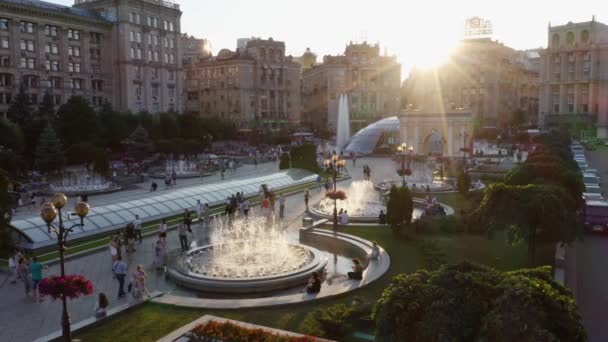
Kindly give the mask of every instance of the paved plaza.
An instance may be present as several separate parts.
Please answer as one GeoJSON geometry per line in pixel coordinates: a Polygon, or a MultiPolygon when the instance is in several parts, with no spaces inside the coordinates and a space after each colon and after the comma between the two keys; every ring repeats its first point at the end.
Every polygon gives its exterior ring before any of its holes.
{"type": "MultiPolygon", "coordinates": [[[[41,304],[34,303],[32,299],[25,297],[23,283],[11,284],[10,277],[5,274],[0,274],[0,290],[3,294],[0,300],[0,341],[30,341],[60,329],[61,302],[47,299],[41,304]]],[[[119,306],[131,300],[130,296],[124,299],[117,299],[118,283],[112,276],[109,250],[104,250],[66,262],[66,274],[83,274],[95,284],[95,291],[94,295],[68,302],[70,316],[73,323],[92,317],[97,293],[103,292],[109,295],[111,307],[119,306]]],[[[151,292],[157,290],[166,293],[179,294],[185,291],[178,288],[170,281],[166,280],[163,272],[155,271],[152,267],[154,238],[145,238],[142,244],[136,246],[137,250],[133,260],[129,265],[129,274],[138,263],[144,265],[149,275],[148,287],[151,292]]],[[[372,178],[377,181],[393,177],[395,173],[395,163],[387,159],[375,158],[364,159],[359,158],[354,169],[350,160],[346,166],[353,179],[341,182],[339,186],[348,186],[352,180],[362,179],[362,168],[365,163],[372,167],[372,178]]],[[[283,224],[293,239],[297,239],[302,217],[305,209],[302,192],[287,197],[286,210],[286,217],[283,224]]],[[[226,173],[226,180],[249,177],[278,171],[277,163],[265,163],[257,166],[245,165],[237,170],[236,174],[226,173]]],[[[140,189],[92,197],[91,202],[92,206],[119,201],[121,197],[146,192],[150,184],[144,184],[140,189]]],[[[178,180],[178,187],[199,185],[203,182],[220,182],[220,175],[214,175],[201,179],[178,180]]],[[[206,230],[194,224],[193,229],[192,243],[196,244],[207,238],[206,230]]],[[[179,248],[177,232],[171,231],[168,235],[168,245],[170,250],[179,248]]],[[[312,199],[309,203],[315,203],[322,199],[323,193],[319,188],[311,190],[312,199]]],[[[59,266],[56,264],[51,266],[45,275],[59,274],[59,266]]],[[[257,213],[258,208],[253,208],[253,214],[257,213]]]]}

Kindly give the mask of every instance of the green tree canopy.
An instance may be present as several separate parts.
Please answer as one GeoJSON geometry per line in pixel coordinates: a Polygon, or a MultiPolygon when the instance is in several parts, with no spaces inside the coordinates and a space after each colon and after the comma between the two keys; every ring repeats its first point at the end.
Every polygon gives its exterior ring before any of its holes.
{"type": "Polygon", "coordinates": [[[309,170],[316,173],[320,171],[320,169],[317,163],[316,145],[310,144],[306,144],[299,146],[292,146],[289,152],[291,159],[291,168],[299,168],[309,170]]]}
{"type": "Polygon", "coordinates": [[[551,267],[511,272],[500,272],[484,266],[463,262],[455,265],[445,266],[433,272],[421,270],[411,274],[404,274],[396,276],[377,302],[373,316],[376,322],[376,339],[380,341],[398,342],[403,341],[549,341],[555,340],[572,341],[586,341],[586,335],[577,306],[568,290],[551,279],[551,267]]]}
{"type": "Polygon", "coordinates": [[[0,168],[0,251],[10,252],[13,246],[10,226],[12,211],[14,205],[14,201],[9,191],[9,180],[7,172],[0,168]]]}
{"type": "Polygon", "coordinates": [[[139,125],[133,132],[129,137],[127,144],[127,152],[130,157],[138,161],[145,159],[153,150],[153,141],[149,138],[147,130],[143,126],[139,125]]]}
{"type": "Polygon", "coordinates": [[[58,118],[58,128],[63,142],[68,146],[83,142],[96,142],[99,132],[99,126],[96,113],[85,98],[80,96],[71,96],[67,102],[60,107],[57,114],[58,118]]]}
{"type": "Polygon", "coordinates": [[[398,186],[393,185],[390,190],[387,205],[387,222],[395,229],[400,229],[411,224],[413,209],[413,198],[410,190],[407,186],[396,187],[398,186]]]}
{"type": "Polygon", "coordinates": [[[40,136],[35,154],[37,168],[43,172],[50,172],[60,170],[63,166],[64,162],[64,158],[61,147],[61,143],[56,134],[51,124],[48,122],[40,136]]]}
{"type": "Polygon", "coordinates": [[[457,177],[457,189],[460,194],[465,195],[469,192],[471,185],[472,181],[470,176],[464,169],[460,169],[458,174],[457,177]]]}
{"type": "Polygon", "coordinates": [[[47,89],[44,95],[40,104],[38,108],[37,117],[46,120],[50,120],[50,122],[56,122],[56,115],[55,106],[51,95],[47,89]]]}
{"type": "Polygon", "coordinates": [[[491,185],[485,189],[481,203],[472,213],[467,221],[480,227],[484,227],[488,232],[497,229],[503,229],[509,231],[509,239],[511,243],[527,242],[529,254],[533,265],[537,239],[548,242],[557,242],[570,243],[576,238],[579,232],[579,224],[577,220],[576,212],[571,209],[573,205],[571,197],[561,187],[538,185],[515,186],[500,183],[491,185]]]}
{"type": "Polygon", "coordinates": [[[22,83],[17,94],[13,99],[7,113],[8,119],[22,126],[30,120],[31,120],[33,112],[29,96],[25,91],[25,85],[26,84],[22,83]]]}
{"type": "Polygon", "coordinates": [[[288,153],[282,153],[280,157],[279,166],[279,170],[289,169],[290,167],[290,158],[288,153]]]}
{"type": "Polygon", "coordinates": [[[20,126],[3,118],[0,118],[0,146],[7,148],[18,153],[22,152],[24,148],[24,136],[20,126]]]}

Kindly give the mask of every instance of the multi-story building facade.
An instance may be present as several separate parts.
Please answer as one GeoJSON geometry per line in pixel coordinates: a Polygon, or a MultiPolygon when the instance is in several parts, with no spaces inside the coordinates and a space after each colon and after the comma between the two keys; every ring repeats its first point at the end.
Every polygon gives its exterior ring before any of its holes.
{"type": "Polygon", "coordinates": [[[433,70],[413,70],[408,79],[404,84],[404,98],[407,102],[406,109],[414,109],[422,103],[433,101],[443,106],[442,110],[447,111],[463,108],[471,112],[478,127],[494,128],[507,126],[514,122],[515,118],[523,116],[524,123],[535,122],[538,105],[538,73],[534,68],[534,54],[516,51],[500,43],[487,38],[462,40],[445,63],[433,70]]]}
{"type": "Polygon", "coordinates": [[[212,47],[210,42],[206,39],[200,39],[190,35],[183,34],[180,36],[179,43],[182,48],[182,58],[184,64],[197,62],[199,59],[204,58],[202,59],[212,56],[212,47]]]}
{"type": "Polygon", "coordinates": [[[186,90],[187,97],[186,111],[208,116],[218,116],[235,122],[242,128],[256,127],[281,128],[289,124],[299,125],[300,117],[300,65],[285,55],[285,46],[284,42],[254,38],[249,40],[239,40],[239,47],[236,52],[224,49],[215,56],[185,66],[186,90]]]}
{"type": "Polygon", "coordinates": [[[0,114],[5,115],[10,105],[11,99],[15,97],[20,87],[24,87],[32,105],[36,106],[41,100],[46,91],[50,93],[55,104],[59,105],[65,102],[70,96],[77,95],[86,97],[94,105],[100,105],[105,98],[112,98],[113,94],[111,81],[112,67],[110,60],[111,33],[113,24],[112,19],[98,13],[36,1],[0,0],[0,114]]]}
{"type": "Polygon", "coordinates": [[[115,19],[112,29],[112,61],[114,66],[112,85],[115,89],[113,103],[118,110],[145,111],[153,113],[169,111],[182,111],[183,80],[182,73],[182,54],[179,42],[181,19],[181,12],[178,5],[171,2],[160,0],[76,0],[75,7],[104,14],[115,19]]]}
{"type": "Polygon", "coordinates": [[[548,48],[541,54],[540,106],[538,114],[541,125],[546,128],[556,127],[562,125],[572,126],[578,123],[594,124],[597,129],[597,136],[603,138],[608,138],[608,26],[593,20],[589,22],[575,23],[550,27],[548,31],[548,48]]]}
{"type": "Polygon", "coordinates": [[[381,56],[379,44],[371,45],[366,42],[359,44],[351,43],[346,47],[344,54],[339,56],[325,56],[322,64],[315,65],[303,72],[302,79],[303,117],[306,124],[315,130],[335,130],[338,112],[338,100],[341,94],[348,94],[351,128],[353,132],[381,118],[397,114],[399,108],[400,98],[401,66],[394,56],[381,56]]]}
{"type": "Polygon", "coordinates": [[[49,91],[56,105],[62,104],[71,96],[78,95],[87,98],[93,106],[99,106],[106,100],[110,101],[116,110],[147,111],[151,112],[180,110],[182,99],[181,55],[176,43],[181,13],[176,5],[154,0],[77,0],[74,7],[64,6],[36,0],[0,0],[0,113],[5,114],[20,87],[24,86],[33,106],[40,102],[44,93],[49,91]]]}

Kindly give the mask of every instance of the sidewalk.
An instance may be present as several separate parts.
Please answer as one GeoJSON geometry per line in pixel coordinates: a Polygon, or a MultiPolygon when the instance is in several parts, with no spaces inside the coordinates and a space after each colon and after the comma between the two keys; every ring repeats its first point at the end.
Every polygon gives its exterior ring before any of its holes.
{"type": "MultiPolygon", "coordinates": [[[[0,290],[2,294],[0,301],[0,341],[30,341],[60,329],[61,301],[54,302],[48,298],[41,304],[34,303],[32,299],[25,298],[23,283],[11,284],[8,276],[0,273],[0,290]]],[[[68,301],[68,308],[72,323],[88,318],[93,314],[96,296],[100,292],[105,292],[110,300],[110,307],[117,307],[131,300],[130,295],[123,299],[117,299],[118,283],[112,276],[111,269],[111,260],[108,249],[104,250],[72,260],[66,261],[66,274],[82,274],[93,282],[95,288],[94,295],[83,298],[68,301]]],[[[180,293],[181,289],[175,287],[173,283],[165,278],[165,274],[152,269],[153,252],[155,237],[144,238],[142,245],[136,244],[136,252],[133,260],[129,265],[129,275],[137,264],[143,264],[148,274],[148,287],[150,291],[160,291],[166,293],[180,293]]],[[[287,197],[285,225],[290,237],[294,240],[298,239],[298,231],[304,211],[303,193],[300,192],[287,197]]],[[[208,231],[195,224],[192,228],[194,233],[190,237],[191,245],[195,246],[206,239],[208,231]]],[[[180,247],[176,231],[170,231],[166,240],[170,251],[180,247]]],[[[323,194],[317,188],[311,191],[312,198],[310,204],[320,200],[323,194]]],[[[59,265],[52,265],[44,275],[59,274],[59,265]]],[[[256,214],[260,208],[254,207],[251,213],[256,214]]],[[[268,172],[261,169],[257,172],[268,172]]]]}

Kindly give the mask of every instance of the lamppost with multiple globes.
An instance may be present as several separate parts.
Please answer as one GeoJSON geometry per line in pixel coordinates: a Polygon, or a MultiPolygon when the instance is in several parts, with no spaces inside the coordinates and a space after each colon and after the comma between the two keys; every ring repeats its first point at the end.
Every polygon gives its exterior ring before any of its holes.
{"type": "MultiPolygon", "coordinates": [[[[333,173],[332,182],[333,180],[332,191],[333,193],[337,193],[337,179],[339,168],[345,167],[345,160],[341,160],[338,154],[333,154],[331,158],[325,160],[323,164],[326,169],[332,169],[333,173]]],[[[334,205],[333,214],[333,230],[337,230],[338,225],[337,206],[337,198],[334,197],[333,200],[334,205]]]]}
{"type": "MultiPolygon", "coordinates": [[[[48,232],[56,234],[57,238],[60,263],[61,277],[65,278],[65,266],[64,262],[65,244],[68,235],[74,228],[84,226],[84,217],[89,213],[89,205],[84,202],[80,202],[75,205],[73,215],[79,216],[81,222],[75,224],[68,228],[65,227],[62,213],[62,209],[67,203],[67,198],[63,193],[58,193],[53,196],[52,202],[46,202],[42,204],[40,213],[41,217],[47,224],[48,232]],[[53,222],[58,218],[58,223],[53,222]]],[[[62,330],[64,341],[71,341],[70,319],[67,309],[67,299],[64,293],[61,297],[63,306],[62,317],[62,330]]]]}
{"type": "Polygon", "coordinates": [[[402,143],[401,145],[397,147],[398,152],[401,154],[401,168],[398,173],[402,176],[402,186],[406,186],[405,176],[407,175],[408,177],[412,173],[410,168],[411,164],[411,160],[412,154],[414,150],[412,146],[408,147],[406,143],[402,143]],[[407,163],[407,167],[406,169],[405,160],[406,155],[408,156],[407,163]]]}

